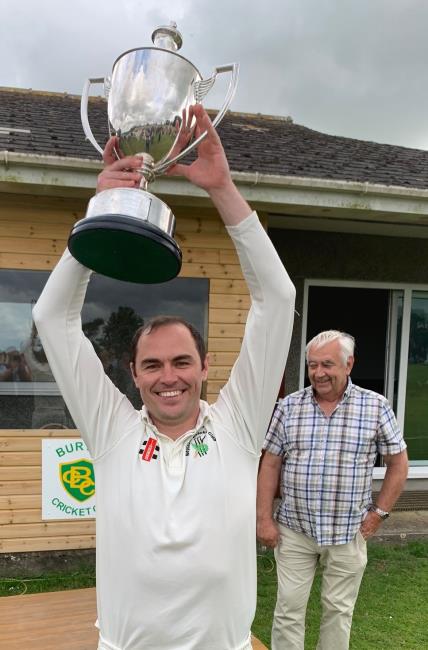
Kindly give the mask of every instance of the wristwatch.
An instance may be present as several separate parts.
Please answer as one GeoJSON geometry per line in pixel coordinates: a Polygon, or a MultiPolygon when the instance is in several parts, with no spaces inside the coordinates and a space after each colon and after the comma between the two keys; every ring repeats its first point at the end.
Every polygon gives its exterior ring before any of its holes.
{"type": "Polygon", "coordinates": [[[378,507],[373,504],[373,505],[370,506],[369,510],[376,513],[382,520],[384,520],[388,518],[390,514],[389,512],[385,511],[378,507]]]}

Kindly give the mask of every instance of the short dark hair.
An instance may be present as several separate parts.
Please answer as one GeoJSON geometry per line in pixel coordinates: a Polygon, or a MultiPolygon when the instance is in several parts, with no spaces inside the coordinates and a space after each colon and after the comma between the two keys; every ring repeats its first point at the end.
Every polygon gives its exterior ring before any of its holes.
{"type": "Polygon", "coordinates": [[[203,368],[207,354],[204,340],[198,330],[190,323],[181,317],[162,315],[150,319],[148,322],[137,329],[131,341],[131,362],[135,367],[138,343],[141,337],[165,326],[179,324],[187,328],[191,335],[195,343],[201,361],[201,365],[203,368]]]}

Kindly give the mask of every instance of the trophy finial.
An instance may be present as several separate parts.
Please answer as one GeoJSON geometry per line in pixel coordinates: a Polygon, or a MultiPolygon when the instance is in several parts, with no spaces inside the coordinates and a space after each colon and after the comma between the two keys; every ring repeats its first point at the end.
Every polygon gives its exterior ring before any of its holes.
{"type": "Polygon", "coordinates": [[[174,52],[179,50],[182,45],[182,37],[180,33],[177,29],[177,25],[174,21],[169,24],[170,25],[157,27],[152,34],[152,41],[156,47],[173,51],[174,52]]]}

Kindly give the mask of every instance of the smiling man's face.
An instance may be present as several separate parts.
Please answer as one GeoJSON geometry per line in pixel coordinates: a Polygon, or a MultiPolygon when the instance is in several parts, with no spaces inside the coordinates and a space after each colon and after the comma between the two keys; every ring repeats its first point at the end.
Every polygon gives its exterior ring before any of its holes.
{"type": "Polygon", "coordinates": [[[343,394],[347,386],[348,378],[353,366],[354,359],[351,355],[345,362],[339,341],[337,339],[318,347],[311,347],[308,352],[308,376],[311,384],[316,394],[320,399],[332,402],[338,401],[343,394]]]}
{"type": "Polygon", "coordinates": [[[161,326],[147,334],[143,334],[138,341],[135,366],[131,365],[134,381],[140,393],[149,415],[159,431],[176,438],[195,426],[199,413],[199,403],[202,384],[207,379],[208,365],[207,360],[202,364],[194,339],[185,325],[175,323],[161,326]]]}

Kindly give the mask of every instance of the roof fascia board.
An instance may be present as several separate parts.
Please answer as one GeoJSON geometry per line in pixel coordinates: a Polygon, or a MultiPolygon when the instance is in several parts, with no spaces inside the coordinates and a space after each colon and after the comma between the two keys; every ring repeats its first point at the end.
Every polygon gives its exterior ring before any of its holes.
{"type": "MultiPolygon", "coordinates": [[[[406,215],[421,219],[421,223],[428,223],[428,189],[423,189],[316,178],[233,172],[233,178],[244,196],[256,209],[279,214],[293,214],[293,208],[312,208],[315,215],[323,210],[337,210],[344,216],[348,212],[365,214],[369,212],[406,215]]],[[[102,161],[87,159],[0,151],[0,192],[28,193],[87,197],[93,193],[96,183],[96,179],[102,168],[102,161]]],[[[151,186],[152,192],[173,199],[176,204],[208,205],[210,201],[205,192],[192,185],[184,178],[161,176],[151,186]]]]}

